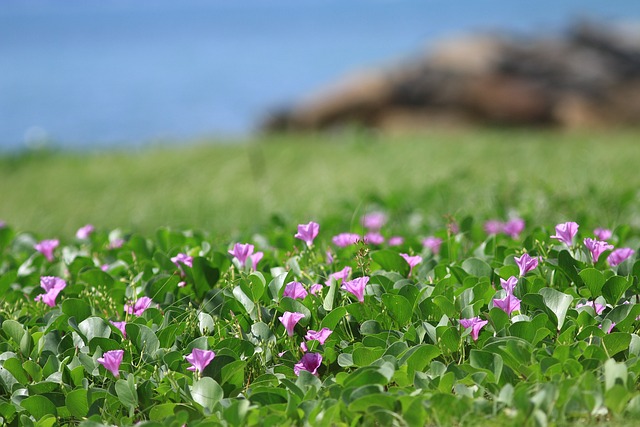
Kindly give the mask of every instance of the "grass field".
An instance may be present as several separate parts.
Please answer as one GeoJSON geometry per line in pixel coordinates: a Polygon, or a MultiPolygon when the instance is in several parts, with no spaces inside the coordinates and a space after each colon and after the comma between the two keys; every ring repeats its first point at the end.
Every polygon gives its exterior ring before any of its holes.
{"type": "Polygon", "coordinates": [[[393,138],[361,133],[350,133],[338,136],[276,136],[237,143],[198,143],[185,147],[151,147],[143,150],[94,153],[39,152],[6,155],[0,159],[0,218],[17,228],[45,235],[69,234],[88,222],[100,227],[148,232],[160,226],[201,228],[221,236],[258,230],[276,213],[290,223],[332,219],[345,222],[376,204],[384,205],[399,222],[407,219],[406,214],[420,212],[426,225],[442,223],[444,215],[464,216],[472,213],[476,218],[505,217],[511,212],[537,223],[554,223],[571,219],[580,222],[587,216],[609,227],[623,222],[640,226],[640,156],[639,131],[565,133],[533,130],[483,130],[458,132],[439,132],[420,136],[393,138]]]}

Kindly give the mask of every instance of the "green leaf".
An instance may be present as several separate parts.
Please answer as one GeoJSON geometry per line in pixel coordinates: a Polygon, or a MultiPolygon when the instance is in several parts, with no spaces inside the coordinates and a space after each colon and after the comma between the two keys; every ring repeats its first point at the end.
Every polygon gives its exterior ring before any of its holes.
{"type": "Polygon", "coordinates": [[[441,354],[440,350],[437,346],[429,344],[420,344],[420,345],[410,348],[402,355],[398,362],[400,366],[406,363],[409,372],[412,377],[412,373],[418,371],[423,371],[424,369],[433,359],[441,354]]]}
{"type": "Polygon", "coordinates": [[[111,329],[109,325],[106,321],[99,317],[89,317],[84,320],[78,324],[78,328],[82,334],[86,337],[89,342],[92,338],[97,337],[109,338],[111,333],[111,329]]]}
{"type": "Polygon", "coordinates": [[[202,406],[210,413],[212,413],[218,403],[223,397],[223,390],[217,382],[211,378],[207,377],[203,377],[191,386],[191,394],[194,401],[202,406]]]}
{"type": "Polygon", "coordinates": [[[382,269],[389,271],[395,271],[406,277],[408,275],[410,268],[407,262],[396,251],[388,250],[378,250],[371,253],[372,260],[382,267],[382,269]]]}
{"type": "Polygon", "coordinates": [[[612,305],[616,306],[621,297],[630,286],[629,281],[625,277],[619,276],[612,276],[604,285],[603,289],[602,294],[607,302],[612,305]]]}
{"type": "Polygon", "coordinates": [[[605,283],[605,279],[603,274],[598,270],[594,268],[587,268],[581,271],[580,271],[579,275],[583,280],[586,286],[589,290],[592,298],[595,298],[602,295],[602,289],[605,283]]]}
{"type": "Polygon", "coordinates": [[[611,389],[614,385],[619,384],[626,386],[627,382],[627,367],[624,362],[617,362],[613,359],[609,358],[604,364],[605,390],[611,389]]]}
{"type": "Polygon", "coordinates": [[[6,320],[2,323],[2,329],[16,344],[20,344],[23,336],[26,332],[23,327],[19,322],[10,319],[6,320]]]}
{"type": "Polygon", "coordinates": [[[26,386],[29,382],[28,378],[27,373],[22,366],[21,362],[15,357],[13,357],[8,359],[3,362],[2,367],[11,373],[18,382],[24,386],[26,386]]]}
{"type": "Polygon", "coordinates": [[[266,281],[264,277],[261,272],[252,272],[248,277],[251,284],[251,290],[254,300],[260,299],[264,293],[266,285],[266,281]]]}
{"type": "Polygon", "coordinates": [[[199,299],[204,298],[205,294],[213,288],[213,287],[218,281],[220,277],[220,270],[212,266],[207,259],[200,257],[194,257],[192,264],[192,271],[196,294],[199,299]]]}
{"type": "Polygon", "coordinates": [[[115,390],[118,398],[122,405],[129,409],[129,411],[133,411],[138,405],[138,397],[135,385],[135,380],[133,374],[128,374],[127,380],[121,379],[117,380],[115,386],[115,390]]]}
{"type": "Polygon", "coordinates": [[[554,314],[557,321],[557,329],[561,330],[563,326],[568,308],[572,305],[573,299],[570,295],[565,294],[552,288],[544,288],[539,291],[542,296],[545,304],[554,314]]]}
{"type": "Polygon", "coordinates": [[[128,339],[133,343],[145,362],[150,363],[154,361],[160,345],[159,340],[151,329],[144,325],[133,323],[127,323],[125,327],[128,339]]]}
{"type": "Polygon", "coordinates": [[[320,329],[325,327],[334,330],[340,321],[343,319],[347,312],[346,308],[341,306],[334,309],[325,316],[322,320],[320,325],[320,329]]]}
{"type": "Polygon", "coordinates": [[[405,326],[411,320],[413,308],[410,302],[403,296],[386,293],[381,296],[382,302],[390,314],[392,319],[401,327],[405,326]]]}
{"type": "Polygon", "coordinates": [[[603,337],[603,344],[609,356],[612,357],[620,352],[628,349],[631,341],[631,334],[622,332],[614,332],[609,334],[608,334],[603,337]]]}
{"type": "Polygon", "coordinates": [[[470,353],[469,360],[471,366],[480,369],[486,370],[492,373],[494,378],[495,384],[499,382],[503,367],[503,361],[500,355],[487,351],[472,349],[470,353]]]}
{"type": "Polygon", "coordinates": [[[75,389],[68,393],[65,399],[65,404],[67,408],[73,417],[79,418],[83,418],[87,416],[89,407],[87,394],[87,390],[83,389],[75,389]]]}
{"type": "Polygon", "coordinates": [[[91,316],[91,307],[86,301],[79,299],[72,298],[64,299],[61,306],[62,308],[62,312],[71,318],[73,316],[76,320],[76,322],[81,322],[91,316]]]}
{"type": "Polygon", "coordinates": [[[584,283],[578,272],[580,268],[579,264],[570,254],[567,250],[562,250],[558,256],[558,266],[563,273],[573,282],[578,286],[583,286],[584,283]]]}
{"type": "Polygon", "coordinates": [[[358,366],[366,366],[372,364],[376,360],[380,358],[385,352],[385,348],[375,348],[363,347],[359,347],[354,349],[352,355],[353,363],[358,366]]]}
{"type": "Polygon", "coordinates": [[[464,271],[473,276],[480,277],[487,277],[492,278],[493,270],[489,264],[482,260],[477,258],[468,258],[461,264],[464,271]]]}
{"type": "Polygon", "coordinates": [[[283,311],[296,312],[304,314],[304,318],[299,321],[300,326],[306,327],[311,319],[311,313],[309,309],[303,304],[298,300],[287,297],[283,297],[280,301],[280,306],[283,311]]]}
{"type": "Polygon", "coordinates": [[[20,406],[24,407],[37,421],[47,415],[52,415],[57,416],[57,411],[56,407],[53,402],[44,396],[38,395],[28,397],[20,402],[20,406]]]}

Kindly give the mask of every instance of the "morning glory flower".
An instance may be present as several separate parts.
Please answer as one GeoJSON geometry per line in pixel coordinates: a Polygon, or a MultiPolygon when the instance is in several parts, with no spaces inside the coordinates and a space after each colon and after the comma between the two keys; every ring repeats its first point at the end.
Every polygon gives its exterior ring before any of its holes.
{"type": "Polygon", "coordinates": [[[604,241],[599,241],[594,239],[586,238],[585,237],[584,242],[585,246],[590,250],[592,257],[593,262],[595,263],[598,261],[599,257],[604,251],[613,249],[615,246],[611,245],[604,241]]]}
{"type": "Polygon", "coordinates": [[[88,224],[78,229],[76,233],[76,238],[83,240],[84,240],[88,239],[91,234],[95,231],[95,228],[92,224],[88,224]]]}
{"type": "Polygon", "coordinates": [[[241,266],[245,265],[247,259],[252,255],[254,250],[254,246],[250,244],[245,244],[235,243],[233,249],[228,251],[229,255],[230,254],[235,258],[236,258],[241,266]]]}
{"type": "Polygon", "coordinates": [[[202,373],[203,371],[214,358],[215,354],[213,351],[194,348],[190,354],[184,357],[192,366],[188,367],[187,370],[192,371],[199,373],[202,373]]]}
{"type": "Polygon", "coordinates": [[[188,254],[182,253],[178,253],[176,256],[171,258],[171,260],[175,265],[179,267],[181,263],[182,264],[187,265],[185,266],[192,267],[193,265],[193,257],[186,255],[188,254]]]}
{"type": "Polygon", "coordinates": [[[329,279],[325,282],[326,286],[330,286],[331,285],[331,281],[332,277],[337,283],[340,280],[344,281],[351,275],[352,271],[351,267],[347,266],[346,267],[339,271],[331,274],[329,275],[329,279]]]}
{"type": "Polygon", "coordinates": [[[441,238],[440,238],[432,236],[425,238],[422,242],[423,246],[430,249],[433,254],[436,255],[440,252],[440,248],[443,241],[441,238]]]}
{"type": "Polygon", "coordinates": [[[326,252],[326,264],[332,264],[334,260],[334,258],[332,252],[328,249],[326,252]]]}
{"type": "Polygon", "coordinates": [[[585,303],[580,303],[576,304],[576,308],[587,307],[592,307],[597,315],[599,315],[603,312],[606,307],[605,305],[598,303],[594,301],[588,301],[585,303]]]}
{"type": "Polygon", "coordinates": [[[477,341],[480,331],[484,326],[488,324],[488,320],[481,320],[480,317],[476,317],[469,319],[460,319],[460,324],[465,328],[472,328],[471,334],[473,341],[477,341]]]}
{"type": "Polygon", "coordinates": [[[251,261],[252,267],[253,270],[257,270],[257,266],[258,264],[262,259],[264,255],[264,253],[260,251],[257,252],[253,254],[249,257],[251,261]]]}
{"type": "Polygon", "coordinates": [[[51,262],[54,260],[53,252],[59,245],[59,240],[55,239],[50,239],[48,240],[43,240],[38,243],[34,245],[34,249],[43,254],[48,261],[51,262]]]}
{"type": "Polygon", "coordinates": [[[618,248],[611,252],[607,258],[607,262],[608,262],[610,266],[616,266],[623,262],[634,254],[634,250],[630,248],[618,248]]]}
{"type": "Polygon", "coordinates": [[[525,221],[520,218],[515,218],[508,221],[504,225],[503,232],[508,235],[513,239],[517,239],[524,229],[525,227],[525,221]]]}
{"type": "Polygon", "coordinates": [[[111,321],[109,322],[113,325],[122,333],[123,337],[127,338],[126,337],[126,332],[125,328],[126,326],[126,322],[124,321],[111,321]]]}
{"type": "Polygon", "coordinates": [[[322,290],[323,286],[322,284],[315,284],[311,285],[309,292],[313,295],[315,295],[322,290]]]}
{"type": "Polygon", "coordinates": [[[302,357],[299,363],[294,365],[294,373],[298,376],[300,375],[300,371],[304,370],[308,371],[314,375],[317,375],[317,370],[320,366],[322,362],[322,355],[318,353],[305,353],[302,357]]]}
{"type": "Polygon", "coordinates": [[[107,248],[111,250],[113,249],[117,249],[122,247],[124,243],[124,239],[120,238],[116,238],[112,240],[110,240],[110,241],[107,247],[107,248]]]}
{"type": "Polygon", "coordinates": [[[379,245],[383,244],[385,240],[383,236],[378,232],[370,232],[366,233],[363,240],[367,244],[375,245],[379,245]]]}
{"type": "Polygon", "coordinates": [[[388,244],[390,246],[399,246],[403,244],[404,242],[404,238],[400,236],[394,236],[390,238],[389,237],[388,244]]]}
{"type": "Polygon", "coordinates": [[[55,300],[59,294],[66,286],[66,282],[62,279],[58,277],[52,276],[41,276],[40,283],[41,287],[45,290],[45,294],[41,294],[35,297],[36,302],[40,301],[46,304],[51,307],[54,307],[56,304],[55,300]]]}
{"type": "Polygon", "coordinates": [[[303,299],[309,294],[304,287],[300,282],[295,282],[295,281],[287,284],[284,291],[283,296],[295,299],[303,299]]]}
{"type": "Polygon", "coordinates": [[[560,224],[555,226],[556,234],[549,237],[556,239],[564,243],[568,246],[571,246],[573,243],[573,239],[577,233],[579,226],[576,222],[568,222],[560,224]]]}
{"type": "Polygon", "coordinates": [[[399,255],[409,264],[410,268],[409,276],[410,274],[411,276],[412,271],[415,266],[423,261],[422,257],[417,255],[415,256],[409,256],[408,254],[404,253],[400,253],[399,255]]]}
{"type": "Polygon", "coordinates": [[[101,364],[116,377],[119,377],[119,370],[122,360],[123,360],[124,350],[111,350],[104,353],[101,357],[96,360],[101,364]]]}
{"type": "Polygon", "coordinates": [[[320,343],[318,344],[324,345],[325,342],[332,333],[333,331],[327,327],[323,328],[319,331],[309,330],[305,336],[306,341],[307,340],[316,340],[320,343]]]}
{"type": "Polygon", "coordinates": [[[596,228],[594,231],[594,235],[600,240],[604,241],[609,240],[612,236],[612,232],[610,229],[600,228],[596,228]]]}
{"type": "Polygon", "coordinates": [[[524,276],[528,272],[534,269],[538,266],[538,262],[539,262],[537,257],[531,257],[529,254],[525,253],[520,257],[513,257],[520,270],[519,275],[524,276]]]}
{"type": "Polygon", "coordinates": [[[360,303],[364,303],[364,293],[365,287],[369,280],[369,276],[363,276],[347,282],[343,282],[341,288],[353,294],[357,298],[360,303]]]}
{"type": "Polygon", "coordinates": [[[501,284],[502,288],[506,291],[507,295],[512,295],[514,289],[517,284],[518,280],[515,276],[511,276],[509,279],[505,280],[501,278],[500,279],[501,284]]]}
{"type": "Polygon", "coordinates": [[[294,237],[301,240],[305,241],[306,245],[309,247],[311,247],[315,238],[316,238],[319,232],[319,224],[312,221],[307,224],[302,224],[298,225],[298,231],[294,237]]]}
{"type": "Polygon", "coordinates": [[[353,233],[343,233],[333,236],[332,241],[336,246],[340,247],[344,247],[355,244],[361,240],[361,236],[357,234],[353,233]]]}
{"type": "Polygon", "coordinates": [[[387,220],[387,216],[381,212],[373,212],[364,215],[361,220],[362,224],[367,230],[372,231],[379,231],[383,227],[387,220]]]}
{"type": "Polygon", "coordinates": [[[278,318],[282,323],[284,325],[288,335],[291,337],[294,333],[294,329],[296,325],[304,316],[304,314],[296,312],[292,312],[286,311],[283,315],[278,318]]]}
{"type": "Polygon", "coordinates": [[[489,220],[484,223],[484,227],[483,227],[485,232],[490,235],[496,235],[504,231],[504,225],[501,221],[495,220],[489,220]]]}
{"type": "Polygon", "coordinates": [[[520,305],[521,301],[518,298],[511,294],[507,294],[506,298],[500,299],[493,299],[494,306],[499,308],[509,315],[511,315],[512,312],[520,310],[520,305]]]}
{"type": "Polygon", "coordinates": [[[126,313],[135,315],[136,316],[141,316],[147,308],[149,308],[152,302],[152,299],[146,296],[144,296],[135,301],[134,306],[128,305],[130,304],[125,304],[124,308],[126,313]]]}

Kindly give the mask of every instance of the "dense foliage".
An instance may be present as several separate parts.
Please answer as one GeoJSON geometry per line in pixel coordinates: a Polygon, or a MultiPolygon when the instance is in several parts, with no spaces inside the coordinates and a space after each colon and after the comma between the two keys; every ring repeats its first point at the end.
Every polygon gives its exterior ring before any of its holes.
{"type": "Polygon", "coordinates": [[[0,233],[0,419],[9,426],[130,424],[167,426],[312,425],[322,426],[364,424],[395,425],[523,425],[627,419],[640,415],[640,394],[637,383],[640,372],[640,261],[635,262],[640,240],[630,226],[593,230],[571,222],[541,226],[518,220],[480,223],[470,218],[450,219],[434,229],[387,226],[385,214],[370,211],[353,230],[332,229],[312,222],[296,227],[279,223],[243,242],[212,245],[212,238],[199,231],[160,229],[152,236],[95,230],[90,225],[79,230],[75,238],[39,240],[3,224],[0,233]]]}

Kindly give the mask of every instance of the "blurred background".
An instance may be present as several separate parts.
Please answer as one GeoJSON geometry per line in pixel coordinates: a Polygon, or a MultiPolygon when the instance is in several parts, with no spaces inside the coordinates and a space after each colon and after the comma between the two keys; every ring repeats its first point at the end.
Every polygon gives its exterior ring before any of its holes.
{"type": "Polygon", "coordinates": [[[96,149],[138,146],[156,142],[183,144],[202,138],[237,138],[249,135],[278,111],[285,111],[309,95],[358,70],[384,68],[412,58],[424,56],[436,43],[457,35],[491,31],[497,33],[531,37],[559,35],[581,20],[603,24],[634,23],[640,16],[640,2],[633,0],[604,1],[600,0],[350,0],[215,0],[3,0],[0,4],[0,146],[5,152],[45,144],[74,149],[96,149]]]}

